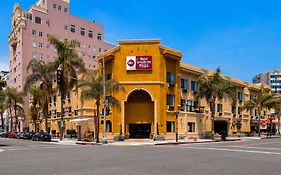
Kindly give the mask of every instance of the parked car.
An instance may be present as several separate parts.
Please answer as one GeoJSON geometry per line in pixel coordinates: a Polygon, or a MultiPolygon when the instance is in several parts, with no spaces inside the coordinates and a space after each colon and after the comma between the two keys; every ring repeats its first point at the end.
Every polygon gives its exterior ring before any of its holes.
{"type": "Polygon", "coordinates": [[[6,131],[4,130],[0,130],[0,137],[5,137],[6,133],[6,131]]]}
{"type": "Polygon", "coordinates": [[[27,132],[27,131],[23,133],[23,139],[29,140],[32,139],[32,133],[31,132],[27,132]]]}
{"type": "Polygon", "coordinates": [[[51,135],[45,132],[41,133],[42,132],[37,132],[33,135],[32,140],[33,141],[49,141],[50,143],[51,139],[51,135]]]}
{"type": "Polygon", "coordinates": [[[16,135],[16,139],[23,139],[23,132],[18,132],[16,135]]]}
{"type": "Polygon", "coordinates": [[[8,137],[9,138],[16,138],[16,134],[18,133],[15,132],[9,132],[8,137]]]}

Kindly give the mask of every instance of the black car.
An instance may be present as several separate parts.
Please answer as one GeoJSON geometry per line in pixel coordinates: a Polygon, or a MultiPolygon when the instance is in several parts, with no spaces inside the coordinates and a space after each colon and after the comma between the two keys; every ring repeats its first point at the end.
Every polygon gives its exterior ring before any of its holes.
{"type": "Polygon", "coordinates": [[[33,141],[49,141],[50,143],[51,139],[51,135],[45,132],[41,133],[42,132],[37,132],[33,135],[32,140],[33,141]]]}
{"type": "Polygon", "coordinates": [[[29,140],[32,139],[32,133],[30,132],[24,132],[23,135],[23,139],[29,140]]]}

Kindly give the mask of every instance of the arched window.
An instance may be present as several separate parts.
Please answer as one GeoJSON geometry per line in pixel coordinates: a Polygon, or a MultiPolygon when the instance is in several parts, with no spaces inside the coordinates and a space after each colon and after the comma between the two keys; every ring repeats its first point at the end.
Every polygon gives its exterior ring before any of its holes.
{"type": "Polygon", "coordinates": [[[40,24],[41,24],[41,18],[39,17],[35,17],[35,23],[40,24]]]}

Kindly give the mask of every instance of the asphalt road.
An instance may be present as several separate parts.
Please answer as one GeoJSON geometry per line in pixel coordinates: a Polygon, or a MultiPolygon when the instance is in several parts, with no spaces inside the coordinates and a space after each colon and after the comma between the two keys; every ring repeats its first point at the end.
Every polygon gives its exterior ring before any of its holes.
{"type": "Polygon", "coordinates": [[[19,140],[0,139],[0,175],[96,175],[110,175],[112,174],[117,175],[121,174],[130,175],[154,175],[158,174],[165,175],[235,175],[239,174],[244,175],[281,175],[281,139],[250,140],[239,142],[212,143],[204,144],[173,145],[157,146],[115,146],[101,145],[87,146],[77,145],[73,146],[61,145],[50,143],[35,142],[19,140]]]}

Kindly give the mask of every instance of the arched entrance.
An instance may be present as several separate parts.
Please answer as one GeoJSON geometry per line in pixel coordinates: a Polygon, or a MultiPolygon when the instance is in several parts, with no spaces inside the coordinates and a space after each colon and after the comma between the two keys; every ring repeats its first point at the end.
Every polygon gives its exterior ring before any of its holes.
{"type": "Polygon", "coordinates": [[[129,134],[129,138],[149,138],[150,135],[152,131],[153,127],[152,125],[154,120],[154,103],[149,93],[144,90],[136,90],[132,92],[131,92],[128,97],[126,102],[125,103],[125,124],[126,128],[125,129],[126,134],[129,134]]]}
{"type": "Polygon", "coordinates": [[[228,133],[228,125],[227,121],[223,120],[215,120],[214,125],[214,129],[215,133],[222,134],[222,132],[228,133]]]}

